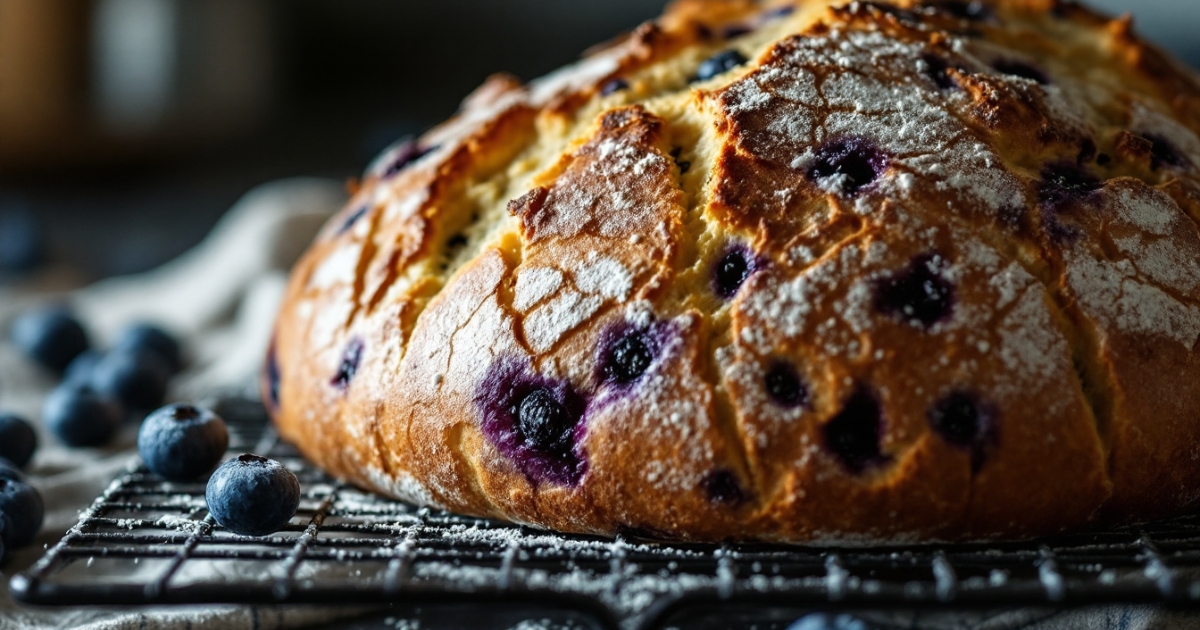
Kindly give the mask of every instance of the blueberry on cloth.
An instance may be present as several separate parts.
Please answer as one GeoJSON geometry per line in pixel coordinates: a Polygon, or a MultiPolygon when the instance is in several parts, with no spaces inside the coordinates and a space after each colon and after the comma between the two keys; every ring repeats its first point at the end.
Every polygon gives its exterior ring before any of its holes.
{"type": "Polygon", "coordinates": [[[37,447],[37,436],[35,430],[25,419],[9,414],[0,414],[0,456],[8,460],[18,468],[23,469],[28,465],[37,447]]]}
{"type": "Polygon", "coordinates": [[[125,350],[115,350],[105,355],[94,368],[91,376],[90,385],[100,394],[119,401],[131,410],[145,410],[157,408],[163,404],[166,394],[170,374],[167,366],[155,353],[143,351],[125,350]]]}
{"type": "Polygon", "coordinates": [[[26,480],[20,469],[17,468],[12,462],[5,458],[0,457],[0,479],[5,479],[25,483],[26,480]]]}
{"type": "Polygon", "coordinates": [[[172,404],[157,410],[146,417],[141,426],[138,438],[138,452],[150,470],[170,481],[186,481],[193,480],[212,471],[220,461],[228,446],[229,434],[224,420],[210,410],[186,404],[172,404]]]}
{"type": "Polygon", "coordinates": [[[749,61],[743,54],[736,50],[731,49],[719,53],[701,63],[698,69],[695,81],[699,82],[708,80],[725,73],[749,61]]]}
{"type": "Polygon", "coordinates": [[[872,630],[867,624],[858,618],[846,614],[810,613],[792,623],[786,630],[872,630]]]}
{"type": "Polygon", "coordinates": [[[14,323],[11,332],[11,340],[26,356],[49,369],[61,373],[80,354],[89,348],[88,336],[82,325],[65,307],[54,306],[29,311],[18,317],[14,323]]]}
{"type": "Polygon", "coordinates": [[[23,482],[0,478],[0,520],[5,521],[4,525],[3,542],[7,548],[20,548],[32,542],[42,525],[44,517],[44,505],[40,493],[33,487],[23,482]]]}
{"type": "Polygon", "coordinates": [[[298,508],[300,497],[300,487],[296,477],[277,461],[250,454],[245,454],[221,464],[210,478],[205,493],[209,511],[219,525],[237,534],[248,536],[264,536],[277,531],[287,524],[298,508]]]}
{"type": "Polygon", "coordinates": [[[62,381],[68,383],[86,384],[90,383],[94,369],[98,364],[105,354],[93,349],[89,349],[76,357],[67,367],[62,377],[62,381]]]}
{"type": "Polygon", "coordinates": [[[182,367],[182,354],[181,345],[177,338],[159,326],[147,323],[139,323],[125,329],[113,345],[113,351],[129,351],[135,353],[150,353],[159,357],[172,373],[178,372],[182,367]]]}
{"type": "Polygon", "coordinates": [[[43,405],[43,421],[48,429],[66,445],[74,447],[100,446],[111,440],[123,421],[123,409],[119,403],[102,395],[87,385],[63,384],[54,390],[46,399],[43,405]]]}

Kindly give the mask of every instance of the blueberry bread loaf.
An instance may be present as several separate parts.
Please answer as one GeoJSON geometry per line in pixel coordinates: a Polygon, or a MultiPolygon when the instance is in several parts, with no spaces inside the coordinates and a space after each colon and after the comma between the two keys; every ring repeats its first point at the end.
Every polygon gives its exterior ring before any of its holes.
{"type": "Polygon", "coordinates": [[[662,18],[594,51],[579,64],[527,85],[497,75],[469,97],[453,120],[380,156],[293,272],[265,372],[264,393],[282,435],[332,473],[379,492],[416,503],[564,531],[695,540],[747,539],[839,543],[1015,538],[1178,513],[1200,499],[1200,78],[1135,35],[1128,19],[1111,20],[1062,0],[837,2],[823,1],[679,0],[662,18]]]}

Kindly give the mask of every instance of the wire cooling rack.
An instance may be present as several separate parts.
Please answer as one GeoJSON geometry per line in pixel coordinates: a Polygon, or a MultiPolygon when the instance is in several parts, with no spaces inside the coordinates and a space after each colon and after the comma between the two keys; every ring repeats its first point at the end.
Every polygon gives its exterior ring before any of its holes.
{"type": "Polygon", "coordinates": [[[231,424],[231,455],[250,450],[279,460],[297,474],[304,494],[298,512],[286,528],[269,537],[239,537],[216,525],[206,510],[203,484],[169,484],[140,467],[127,470],[82,514],[80,522],[34,566],[11,580],[11,593],[22,602],[45,605],[204,603],[337,603],[342,604],[527,603],[584,613],[606,628],[653,628],[683,611],[743,608],[789,610],[836,607],[954,607],[1069,606],[1099,603],[1155,603],[1200,608],[1200,514],[1152,524],[1025,543],[893,548],[823,549],[752,544],[734,545],[675,544],[554,534],[519,526],[414,507],[341,484],[316,469],[267,427],[261,406],[249,401],[223,400],[218,410],[231,424]]]}

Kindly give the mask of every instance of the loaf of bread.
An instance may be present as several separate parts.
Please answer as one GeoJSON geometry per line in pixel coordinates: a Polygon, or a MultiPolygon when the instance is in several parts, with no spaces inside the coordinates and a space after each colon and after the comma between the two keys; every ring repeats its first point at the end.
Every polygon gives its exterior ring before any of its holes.
{"type": "Polygon", "coordinates": [[[762,540],[831,544],[1018,538],[1175,514],[1195,506],[1200,488],[1200,78],[1135,35],[1129,18],[1111,20],[1064,0],[835,2],[831,1],[679,0],[660,19],[592,52],[580,63],[528,85],[497,75],[469,97],[453,120],[380,156],[293,272],[267,366],[263,390],[282,436],[337,477],[406,501],[561,531],[684,540],[762,540]]]}

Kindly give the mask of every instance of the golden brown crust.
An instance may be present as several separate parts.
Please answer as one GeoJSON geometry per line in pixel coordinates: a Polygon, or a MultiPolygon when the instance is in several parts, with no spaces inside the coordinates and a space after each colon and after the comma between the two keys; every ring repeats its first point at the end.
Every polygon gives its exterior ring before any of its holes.
{"type": "Polygon", "coordinates": [[[1128,19],[1110,20],[1074,4],[1052,0],[879,2],[682,0],[659,20],[591,53],[581,64],[525,87],[499,74],[469,98],[457,118],[382,157],[295,270],[278,324],[265,388],[281,433],[331,473],[410,501],[567,531],[705,540],[750,539],[841,543],[1013,538],[1179,512],[1200,498],[1200,237],[1200,84],[1195,75],[1134,35],[1128,19]],[[705,60],[729,50],[726,73],[701,70],[705,60]]]}

